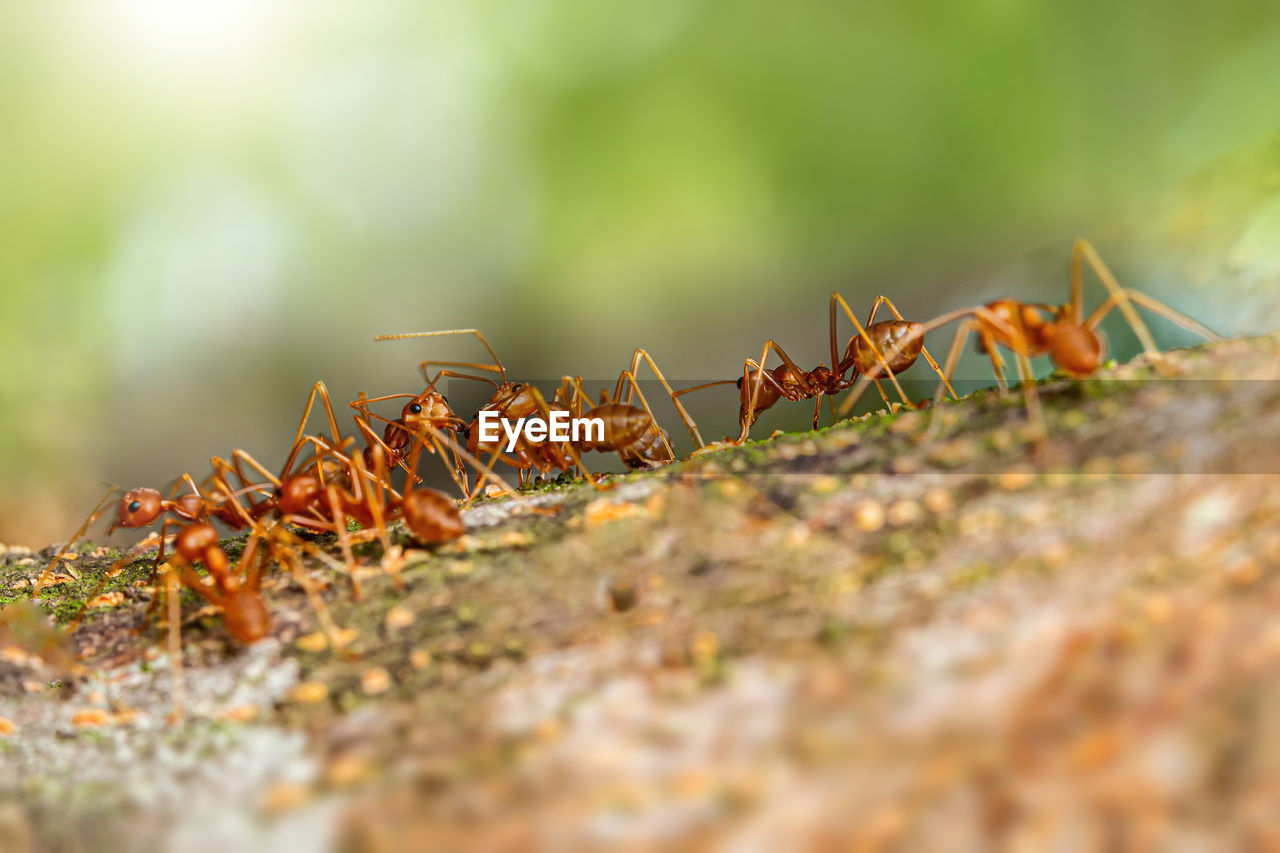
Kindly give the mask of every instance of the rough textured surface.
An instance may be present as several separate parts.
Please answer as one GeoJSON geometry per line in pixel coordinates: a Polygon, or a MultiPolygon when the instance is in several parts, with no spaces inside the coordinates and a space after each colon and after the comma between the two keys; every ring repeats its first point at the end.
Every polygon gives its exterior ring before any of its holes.
{"type": "MultiPolygon", "coordinates": [[[[85,850],[298,850],[340,838],[343,850],[589,848],[629,843],[628,849],[940,849],[1241,848],[1280,845],[1280,689],[1280,524],[1280,336],[1173,353],[1177,377],[1164,380],[1142,363],[1110,368],[1091,381],[1042,384],[1051,437],[1040,449],[1028,444],[1020,398],[985,393],[940,409],[942,436],[921,443],[926,413],[876,417],[700,456],[665,470],[622,478],[605,494],[580,484],[472,508],[462,541],[411,555],[402,590],[376,571],[377,548],[365,548],[364,600],[352,601],[350,581],[323,564],[310,568],[342,633],[342,652],[331,650],[297,581],[283,574],[268,583],[274,636],[246,650],[227,638],[217,614],[184,600],[186,718],[174,725],[164,634],[146,614],[148,565],[139,561],[108,582],[70,645],[33,656],[42,621],[20,604],[51,554],[6,550],[0,564],[0,601],[11,604],[0,646],[0,849],[85,850]]],[[[117,552],[86,546],[74,563],[83,578],[47,589],[40,602],[62,624],[79,608],[117,552]]]]}

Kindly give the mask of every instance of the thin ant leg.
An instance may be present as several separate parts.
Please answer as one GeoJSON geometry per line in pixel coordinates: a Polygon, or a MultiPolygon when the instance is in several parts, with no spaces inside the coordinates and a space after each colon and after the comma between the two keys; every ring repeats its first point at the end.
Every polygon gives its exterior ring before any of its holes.
{"type": "Polygon", "coordinates": [[[880,379],[876,378],[873,381],[874,386],[884,402],[886,407],[886,410],[891,412],[894,405],[887,394],[880,379]]]}
{"type": "MultiPolygon", "coordinates": [[[[33,587],[33,594],[38,592],[49,583],[50,579],[56,571],[59,563],[77,541],[82,537],[89,527],[110,509],[112,503],[111,499],[117,493],[123,491],[117,486],[112,486],[91,512],[82,524],[64,545],[46,567],[36,581],[33,587]]],[[[79,578],[78,573],[68,564],[67,570],[73,578],[79,578]]]]}
{"type": "MultiPolygon", "coordinates": [[[[789,400],[794,400],[776,380],[770,372],[766,371],[765,366],[770,349],[776,351],[785,366],[797,373],[805,373],[802,368],[795,364],[780,346],[773,339],[769,339],[763,347],[761,356],[757,365],[756,378],[752,387],[745,419],[741,425],[742,429],[739,439],[739,443],[745,441],[750,427],[754,420],[753,415],[757,415],[758,394],[766,375],[768,380],[778,391],[781,396],[789,400]]],[[[750,364],[750,358],[744,366],[744,379],[750,364]]]]}
{"type": "MultiPolygon", "coordinates": [[[[949,381],[928,349],[922,342],[921,353],[946,386],[953,399],[959,399],[959,396],[951,386],[949,381]]],[[[886,295],[879,295],[873,305],[867,325],[872,325],[878,304],[883,303],[897,320],[906,322],[906,318],[900,313],[892,301],[886,295]]]]}
{"type": "MultiPolygon", "coordinates": [[[[766,383],[776,390],[781,398],[790,400],[792,399],[786,390],[763,365],[771,345],[776,346],[771,339],[766,345],[760,361],[756,362],[749,358],[744,363],[743,389],[750,383],[750,393],[747,409],[740,415],[740,435],[737,441],[738,445],[745,442],[750,429],[761,410],[757,410],[760,389],[766,383]],[[751,370],[754,366],[755,370],[754,379],[751,378],[751,370]]],[[[783,353],[781,357],[790,365],[790,361],[783,353]]]]}
{"type": "Polygon", "coordinates": [[[739,380],[733,379],[728,380],[719,380],[685,388],[675,392],[676,397],[682,396],[688,393],[694,392],[722,385],[735,385],[739,380]]]}
{"type": "Polygon", "coordinates": [[[503,382],[507,381],[505,369],[496,353],[482,333],[477,329],[457,329],[414,333],[386,334],[375,337],[375,341],[394,340],[402,340],[427,337],[434,337],[464,334],[474,334],[494,360],[494,365],[468,365],[498,373],[501,377],[503,382]]]}
{"type": "MultiPolygon", "coordinates": [[[[894,373],[890,368],[887,360],[871,339],[866,329],[857,318],[841,295],[833,290],[829,304],[829,333],[832,358],[832,370],[838,370],[841,364],[837,346],[837,316],[836,312],[837,304],[842,308],[864,342],[870,348],[882,370],[893,385],[903,404],[909,406],[914,405],[900,385],[894,373]]],[[[886,397],[886,404],[890,403],[886,397]]]]}
{"type": "Polygon", "coordinates": [[[337,535],[348,573],[352,583],[352,594],[354,599],[361,600],[363,596],[361,584],[358,575],[358,564],[355,559],[347,526],[347,520],[335,487],[331,485],[326,488],[326,495],[333,520],[333,530],[337,535]]]}
{"type": "MultiPolygon", "coordinates": [[[[280,478],[247,452],[239,449],[234,449],[231,454],[231,462],[229,463],[216,456],[211,459],[213,467],[221,472],[225,479],[227,469],[233,470],[242,482],[246,485],[250,482],[241,468],[241,463],[246,464],[265,478],[274,487],[278,487],[282,484],[280,478]]],[[[295,444],[300,446],[302,442],[298,440],[295,444]]]]}
{"type": "Polygon", "coordinates": [[[398,547],[393,547],[388,533],[384,516],[385,496],[382,492],[382,478],[385,474],[385,466],[380,447],[374,451],[375,473],[372,483],[362,483],[367,473],[361,454],[354,454],[352,461],[359,474],[355,479],[356,487],[356,497],[361,499],[373,520],[374,526],[383,549],[383,567],[391,572],[396,589],[403,588],[403,582],[400,575],[400,557],[398,547]]]}
{"type": "MultiPolygon", "coordinates": [[[[468,464],[478,473],[476,488],[477,492],[486,481],[499,486],[504,492],[514,492],[509,484],[491,470],[495,460],[491,460],[490,465],[486,466],[477,458],[444,433],[427,424],[422,425],[433,445],[439,449],[442,460],[444,456],[443,448],[448,447],[454,455],[468,464]]],[[[467,508],[475,496],[470,494],[463,508],[467,508]]],[[[497,453],[501,453],[500,446],[497,453]]]]}
{"type": "MultiPolygon", "coordinates": [[[[656,419],[644,394],[637,382],[633,372],[624,370],[619,379],[620,384],[624,378],[631,384],[628,393],[628,402],[631,398],[631,391],[634,391],[651,422],[662,439],[662,443],[670,455],[673,461],[678,458],[665,432],[661,428],[656,419]]],[[[703,446],[699,438],[699,446],[703,446]]]]}
{"type": "Polygon", "coordinates": [[[368,409],[369,404],[377,402],[381,402],[394,399],[409,398],[415,397],[420,395],[408,392],[405,392],[383,395],[376,397],[368,397],[364,391],[359,391],[357,400],[348,402],[349,407],[356,409],[363,417],[368,418],[371,414],[368,409]]]}
{"type": "Polygon", "coordinates": [[[334,441],[340,441],[341,435],[333,409],[328,391],[323,381],[317,381],[312,387],[296,431],[292,449],[282,470],[286,472],[292,470],[314,403],[316,396],[320,396],[334,441]]]}
{"type": "Polygon", "coordinates": [[[449,370],[447,368],[452,367],[464,367],[476,369],[486,369],[492,366],[475,363],[441,360],[425,360],[419,363],[419,368],[429,383],[429,389],[442,376],[486,383],[497,389],[501,385],[489,377],[449,370]],[[446,368],[438,372],[435,380],[429,378],[429,367],[439,367],[446,368]]]}
{"type": "Polygon", "coordinates": [[[1031,364],[1025,348],[1015,352],[1017,366],[1021,382],[1021,387],[1034,441],[1040,443],[1048,434],[1031,364]]]}
{"type": "MultiPolygon", "coordinates": [[[[185,695],[185,683],[183,667],[183,657],[181,635],[181,610],[180,587],[176,574],[170,566],[165,575],[165,583],[168,617],[168,640],[171,675],[171,688],[174,706],[173,715],[174,722],[180,721],[184,715],[185,695]]],[[[202,592],[204,584],[198,584],[195,589],[202,592]]]]}
{"type": "MultiPolygon", "coordinates": [[[[1209,341],[1223,341],[1222,337],[1203,324],[1140,291],[1129,288],[1123,288],[1124,295],[1130,301],[1139,305],[1193,333],[1209,341]]],[[[1091,329],[1095,328],[1109,312],[1118,306],[1120,300],[1110,295],[1107,300],[1089,316],[1084,325],[1091,329]]]]}
{"type": "MultiPolygon", "coordinates": [[[[634,384],[640,361],[643,357],[670,397],[687,429],[697,444],[699,448],[706,446],[697,427],[696,423],[677,398],[677,396],[664,375],[646,350],[642,348],[638,348],[633,355],[631,363],[630,373],[633,385],[638,389],[634,384]]],[[[620,395],[622,383],[622,376],[620,376],[615,391],[615,400],[620,395]]],[[[631,402],[629,393],[626,402],[631,402]]]]}

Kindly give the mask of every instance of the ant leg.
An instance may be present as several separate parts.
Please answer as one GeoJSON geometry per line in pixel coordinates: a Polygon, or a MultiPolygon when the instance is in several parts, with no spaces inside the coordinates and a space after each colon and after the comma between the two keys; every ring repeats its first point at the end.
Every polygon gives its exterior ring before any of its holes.
{"type": "Polygon", "coordinates": [[[735,384],[739,381],[733,378],[729,380],[719,380],[685,388],[675,392],[675,396],[679,397],[689,393],[698,391],[722,385],[730,385],[735,384]]]}
{"type": "MultiPolygon", "coordinates": [[[[1128,300],[1139,305],[1193,333],[1209,341],[1223,341],[1221,336],[1203,324],[1144,293],[1126,287],[1123,291],[1128,300]]],[[[1110,311],[1118,306],[1119,300],[1110,295],[1107,300],[1085,321],[1086,328],[1095,328],[1110,311]]]]}
{"type": "Polygon", "coordinates": [[[475,363],[441,360],[425,360],[419,363],[419,368],[428,383],[428,390],[434,387],[441,377],[456,378],[486,383],[496,388],[500,387],[499,383],[488,377],[445,369],[439,371],[434,379],[430,378],[428,367],[463,367],[475,369],[488,369],[493,366],[475,363]]]}
{"type": "Polygon", "coordinates": [[[1120,286],[1109,269],[1091,244],[1083,239],[1078,239],[1073,243],[1071,267],[1072,280],[1071,305],[1073,319],[1079,323],[1082,312],[1082,270],[1081,260],[1087,262],[1099,279],[1109,291],[1110,297],[1120,309],[1142,345],[1149,358],[1154,362],[1159,360],[1161,355],[1148,329],[1134,308],[1125,289],[1120,286]]]}
{"type": "MultiPolygon", "coordinates": [[[[752,386],[747,409],[740,418],[741,431],[738,443],[744,442],[758,414],[769,407],[765,406],[758,410],[759,392],[763,382],[768,381],[778,392],[781,397],[791,400],[799,399],[786,392],[783,387],[764,366],[770,349],[776,351],[784,365],[797,374],[807,373],[795,363],[773,339],[769,339],[763,347],[761,356],[756,366],[756,380],[752,386]]],[[[747,387],[749,366],[754,363],[749,358],[744,365],[744,376],[742,389],[747,387]]]]}
{"type": "MultiPolygon", "coordinates": [[[[749,382],[751,386],[747,409],[740,412],[740,435],[736,443],[741,444],[745,442],[751,427],[760,414],[770,406],[758,407],[760,390],[766,382],[778,393],[779,397],[790,399],[785,390],[772,374],[763,368],[763,359],[758,363],[749,358],[744,362],[742,386],[745,390],[749,382]],[[751,378],[751,368],[755,367],[755,379],[751,378]]],[[[765,355],[767,356],[768,344],[766,344],[765,355]]]]}
{"type": "Polygon", "coordinates": [[[500,455],[505,463],[509,459],[502,453],[500,445],[487,466],[443,432],[427,424],[422,424],[424,429],[433,446],[437,448],[443,460],[445,447],[449,448],[454,457],[469,464],[478,474],[476,486],[474,493],[468,493],[468,498],[463,508],[467,508],[486,481],[496,485],[507,492],[515,491],[502,478],[492,472],[492,468],[500,455]]]}
{"type": "Polygon", "coordinates": [[[1047,429],[1030,359],[1025,351],[1016,351],[1016,359],[1022,391],[1034,442],[1038,444],[1047,436],[1047,429]]]}
{"type": "Polygon", "coordinates": [[[885,403],[887,410],[891,411],[893,406],[892,402],[885,391],[880,379],[876,378],[872,380],[875,387],[885,403]]]}
{"type": "Polygon", "coordinates": [[[341,440],[341,434],[339,430],[327,388],[323,381],[317,381],[312,387],[296,431],[292,449],[282,470],[286,472],[290,471],[296,459],[314,403],[316,396],[320,396],[332,434],[332,439],[335,443],[341,440]]]}
{"type": "Polygon", "coordinates": [[[352,595],[357,600],[362,599],[362,589],[358,575],[359,566],[354,557],[351,545],[346,516],[343,510],[335,486],[329,485],[326,490],[331,514],[333,518],[333,527],[338,537],[339,543],[346,565],[347,570],[352,582],[352,595]]]}
{"type": "MultiPolygon", "coordinates": [[[[278,487],[282,480],[247,452],[239,449],[233,449],[231,456],[230,468],[234,470],[243,483],[248,484],[249,480],[245,475],[241,467],[241,463],[246,464],[258,473],[266,478],[273,486],[278,487]]],[[[216,456],[211,461],[215,468],[226,468],[227,463],[216,456]]],[[[299,440],[295,445],[299,446],[303,443],[299,440]]]]}
{"type": "MultiPolygon", "coordinates": [[[[57,569],[59,563],[80,537],[84,535],[88,528],[107,512],[111,505],[111,499],[116,493],[122,491],[118,486],[112,486],[81,525],[45,568],[33,586],[33,593],[37,593],[48,584],[50,579],[57,569]]],[[[78,573],[68,565],[67,569],[73,578],[79,578],[78,573]]]]}
{"type": "Polygon", "coordinates": [[[494,360],[494,365],[473,365],[501,375],[504,384],[506,380],[506,374],[501,362],[496,353],[482,333],[477,329],[473,328],[412,333],[386,334],[375,337],[374,341],[401,340],[428,337],[434,337],[464,334],[474,334],[494,360]]]}
{"type": "Polygon", "coordinates": [[[672,461],[676,461],[677,457],[666,433],[658,423],[643,392],[639,386],[633,372],[625,370],[619,380],[620,384],[624,378],[630,383],[628,393],[629,401],[633,390],[662,440],[662,444],[670,455],[672,461]]]}
{"type": "MultiPolygon", "coordinates": [[[[642,348],[638,348],[633,355],[630,373],[633,386],[638,391],[634,377],[637,372],[641,357],[645,360],[670,397],[687,429],[696,442],[699,448],[705,446],[695,422],[680,402],[666,378],[647,351],[642,348]]],[[[620,391],[622,379],[620,375],[618,385],[615,391],[615,399],[620,391]]]]}
{"type": "Polygon", "coordinates": [[[1004,362],[998,351],[998,346],[991,335],[979,326],[977,330],[985,351],[988,355],[991,361],[996,381],[1001,394],[1004,395],[1008,393],[1008,385],[1003,368],[1004,362]]]}
{"type": "Polygon", "coordinates": [[[872,351],[880,368],[893,385],[902,402],[909,406],[913,405],[899,383],[887,360],[873,342],[865,328],[858,320],[842,296],[833,290],[829,304],[830,322],[830,342],[833,362],[832,369],[843,374],[842,365],[838,354],[836,340],[837,316],[836,312],[837,304],[842,308],[864,342],[872,351]]]}
{"type": "MultiPolygon", "coordinates": [[[[970,334],[981,327],[978,323],[971,319],[961,323],[957,328],[945,364],[944,375],[953,376],[970,334]]],[[[938,416],[941,401],[944,396],[944,387],[940,384],[935,390],[929,422],[923,437],[924,442],[932,441],[937,435],[941,426],[938,416]]]]}
{"type": "Polygon", "coordinates": [[[391,543],[384,516],[385,500],[382,477],[385,473],[385,467],[381,449],[375,446],[374,458],[376,475],[372,483],[362,483],[368,473],[360,454],[354,454],[352,461],[358,473],[355,482],[362,484],[357,487],[357,496],[361,498],[373,521],[376,532],[383,549],[382,567],[392,574],[394,583],[397,589],[403,588],[403,582],[400,575],[401,560],[399,547],[391,543]]]}
{"type": "Polygon", "coordinates": [[[184,714],[185,684],[183,669],[183,657],[181,637],[181,602],[178,578],[172,567],[165,572],[165,583],[168,617],[168,645],[171,673],[171,688],[174,708],[172,721],[177,722],[181,720],[184,714]]]}

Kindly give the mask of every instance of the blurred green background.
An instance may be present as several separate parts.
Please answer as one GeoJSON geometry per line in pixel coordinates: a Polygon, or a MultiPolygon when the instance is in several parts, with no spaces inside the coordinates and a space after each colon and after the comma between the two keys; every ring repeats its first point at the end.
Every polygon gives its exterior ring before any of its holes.
{"type": "MultiPolygon", "coordinates": [[[[806,364],[827,360],[826,295],[837,287],[861,310],[882,291],[915,318],[1000,295],[1062,300],[1071,237],[1090,236],[1122,277],[1231,334],[1267,330],[1280,318],[1280,97],[1280,14],[1271,2],[1017,2],[1013,0],[771,3],[754,0],[597,0],[294,2],[287,0],[100,0],[87,4],[7,2],[0,10],[0,542],[40,545],[67,536],[109,482],[159,486],[238,445],[278,464],[310,383],[323,377],[338,397],[417,390],[420,358],[478,355],[469,345],[373,344],[375,333],[480,326],[516,375],[614,377],[635,346],[647,346],[673,379],[732,377],[770,335],[806,364]]],[[[732,390],[698,401],[713,437],[729,431],[737,401],[732,390]]],[[[1110,335],[1117,355],[1133,352],[1123,328],[1110,335]]],[[[1163,344],[1188,340],[1161,327],[1163,344]]]]}

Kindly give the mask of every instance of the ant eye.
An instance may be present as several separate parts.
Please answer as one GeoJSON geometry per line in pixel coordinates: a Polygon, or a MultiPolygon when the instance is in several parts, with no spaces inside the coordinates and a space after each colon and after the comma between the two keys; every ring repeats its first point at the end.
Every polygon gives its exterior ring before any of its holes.
{"type": "Polygon", "coordinates": [[[411,412],[415,414],[421,413],[423,407],[419,404],[415,403],[409,407],[411,412]]]}
{"type": "Polygon", "coordinates": [[[518,393],[522,391],[525,385],[522,384],[514,384],[512,388],[513,393],[518,393]]]}
{"type": "Polygon", "coordinates": [[[128,505],[128,512],[137,512],[140,508],[141,505],[139,501],[135,500],[128,505]]]}

